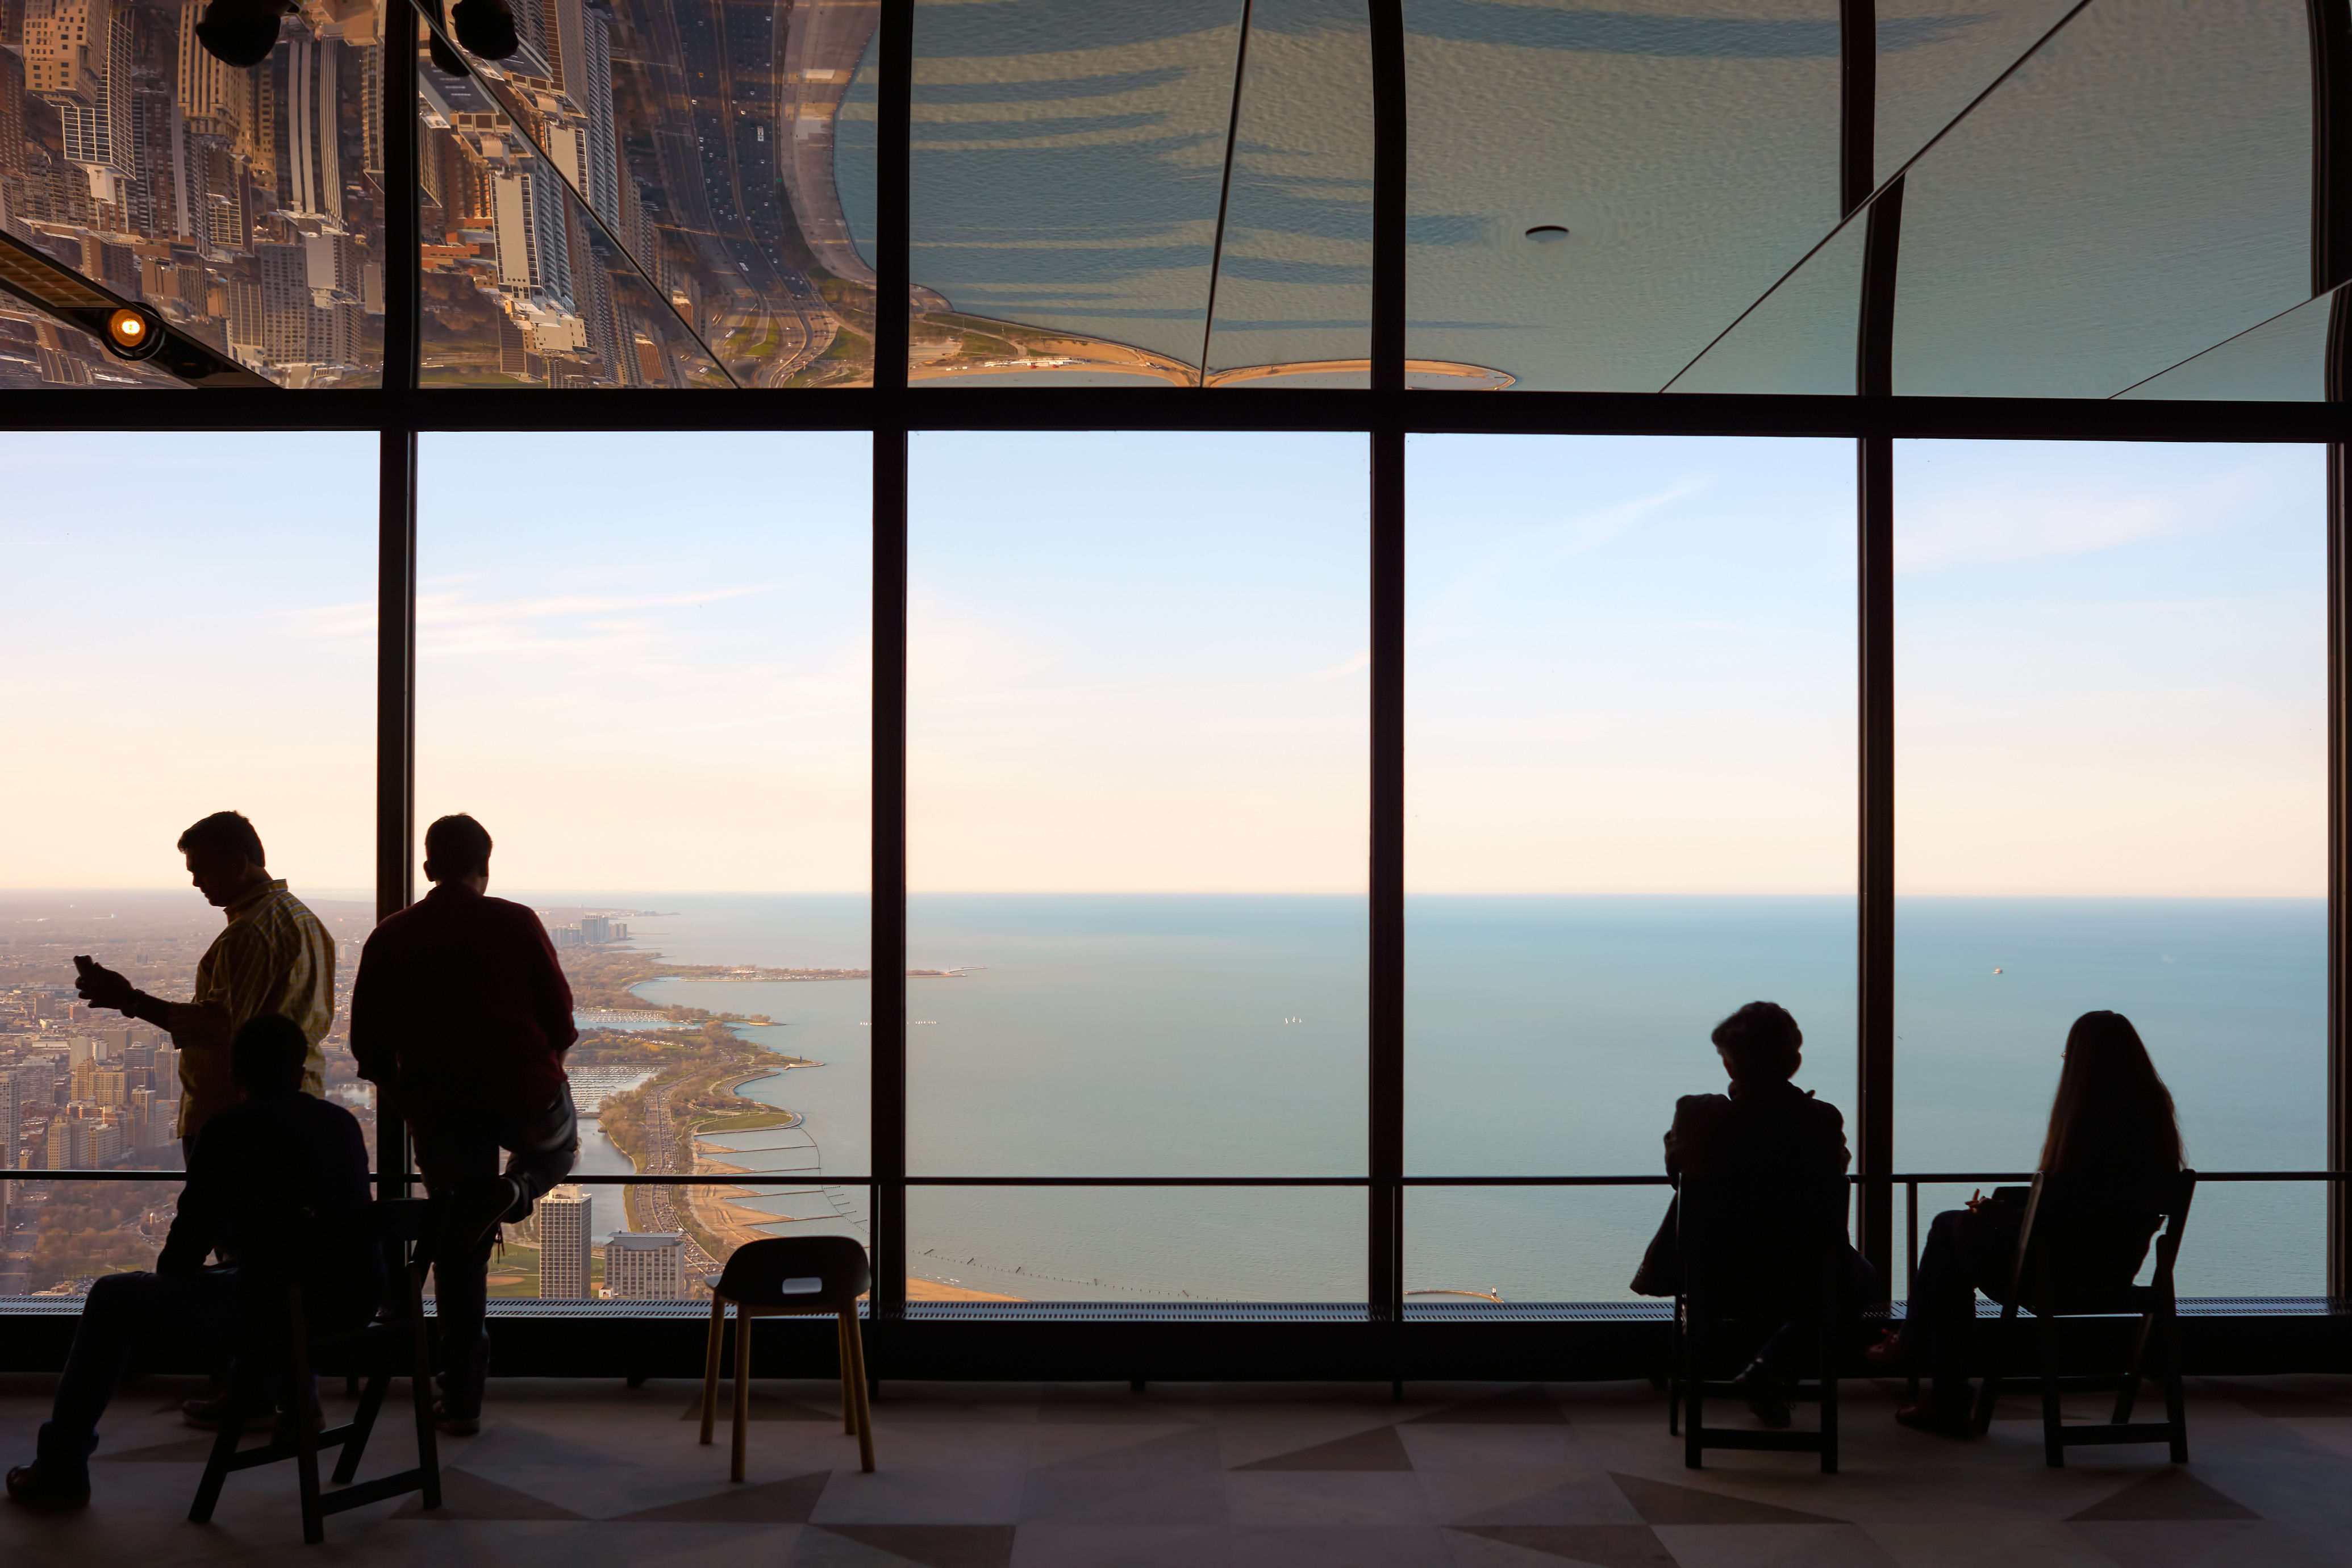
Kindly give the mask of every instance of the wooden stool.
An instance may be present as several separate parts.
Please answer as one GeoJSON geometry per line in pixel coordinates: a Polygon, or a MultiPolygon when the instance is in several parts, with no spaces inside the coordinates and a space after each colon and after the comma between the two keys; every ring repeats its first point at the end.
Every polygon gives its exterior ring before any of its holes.
{"type": "Polygon", "coordinates": [[[833,1315],[836,1316],[845,1431],[858,1436],[862,1471],[875,1469],[866,1374],[856,1302],[871,1283],[866,1250],[856,1241],[843,1237],[776,1237],[748,1244],[735,1250],[720,1275],[705,1278],[713,1293],[706,1355],[699,1443],[712,1442],[722,1343],[729,1303],[737,1307],[730,1479],[744,1480],[750,1390],[750,1321],[757,1317],[833,1315]]]}
{"type": "Polygon", "coordinates": [[[310,1388],[313,1349],[341,1343],[354,1351],[366,1376],[365,1391],[352,1421],[312,1435],[299,1405],[266,1446],[240,1451],[239,1443],[247,1418],[268,1419],[268,1410],[231,1412],[219,1429],[188,1516],[195,1523],[209,1523],[229,1473],[292,1458],[296,1461],[303,1540],[310,1545],[321,1542],[327,1515],[415,1491],[427,1510],[440,1507],[440,1470],[431,1411],[432,1385],[422,1305],[425,1258],[408,1256],[406,1244],[422,1238],[429,1207],[425,1200],[405,1199],[373,1203],[348,1223],[371,1226],[387,1256],[386,1300],[373,1321],[349,1333],[313,1337],[305,1331],[301,1290],[289,1286],[282,1371],[297,1393],[310,1388]],[[397,1374],[410,1378],[418,1462],[413,1468],[352,1486],[393,1379],[397,1374]],[[322,1493],[317,1470],[320,1450],[341,1447],[333,1479],[343,1489],[322,1493]]]}

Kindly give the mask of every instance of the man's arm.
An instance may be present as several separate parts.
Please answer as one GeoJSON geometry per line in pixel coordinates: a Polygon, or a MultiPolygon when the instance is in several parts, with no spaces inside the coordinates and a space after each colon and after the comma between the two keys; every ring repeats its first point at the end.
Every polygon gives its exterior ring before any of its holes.
{"type": "Polygon", "coordinates": [[[573,1016],[573,997],[546,929],[534,913],[525,909],[519,925],[528,923],[529,931],[526,963],[532,1013],[551,1048],[561,1057],[577,1041],[578,1034],[573,1016]]]}
{"type": "Polygon", "coordinates": [[[389,949],[373,935],[363,945],[350,1002],[350,1043],[359,1078],[388,1089],[396,1077],[396,1047],[387,1013],[390,991],[385,984],[385,970],[390,963],[389,949]]]}

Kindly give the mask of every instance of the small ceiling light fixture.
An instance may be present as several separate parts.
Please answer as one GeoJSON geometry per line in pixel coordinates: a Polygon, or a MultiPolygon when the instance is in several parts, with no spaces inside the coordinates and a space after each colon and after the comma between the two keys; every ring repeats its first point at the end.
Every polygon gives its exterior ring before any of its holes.
{"type": "Polygon", "coordinates": [[[205,51],[226,65],[241,69],[257,66],[269,56],[278,42],[280,18],[296,8],[286,0],[209,0],[194,30],[205,51]]]}
{"type": "Polygon", "coordinates": [[[1538,244],[1551,244],[1570,238],[1570,230],[1565,226],[1554,225],[1541,225],[1526,230],[1525,237],[1528,241],[1538,244]]]}
{"type": "Polygon", "coordinates": [[[144,311],[125,306],[111,311],[105,323],[105,338],[110,351],[120,358],[135,361],[149,358],[163,345],[165,335],[155,320],[144,311]]]}
{"type": "Polygon", "coordinates": [[[515,22],[507,0],[457,0],[447,14],[458,45],[479,58],[502,61],[520,52],[520,42],[515,22]]]}

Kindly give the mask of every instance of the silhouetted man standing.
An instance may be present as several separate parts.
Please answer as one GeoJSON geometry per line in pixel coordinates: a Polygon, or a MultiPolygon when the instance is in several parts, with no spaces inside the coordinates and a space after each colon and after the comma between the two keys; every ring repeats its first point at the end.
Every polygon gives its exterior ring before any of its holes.
{"type": "Polygon", "coordinates": [[[226,910],[226,923],[197,964],[194,998],[173,1004],[137,990],[119,973],[93,963],[82,971],[78,989],[85,1000],[163,1027],[179,1049],[182,1094],[177,1131],[185,1156],[206,1121],[241,1099],[231,1071],[228,1047],[239,1030],[253,1018],[277,1014],[299,1027],[309,1046],[299,1088],[313,1097],[324,1093],[324,1060],[320,1047],[333,1016],[334,945],[313,913],[267,871],[264,850],[252,822],[235,811],[209,815],[188,828],[177,841],[192,881],[210,903],[226,910]]]}
{"type": "Polygon", "coordinates": [[[438,1417],[444,1429],[459,1435],[476,1429],[488,1367],[487,1266],[499,1223],[524,1220],[536,1199],[570,1173],[578,1148],[576,1116],[562,1058],[576,1038],[572,996],[543,925],[530,908],[486,896],[491,838],[478,821],[461,814],[436,819],[426,831],[425,870],[436,886],[423,900],[379,923],[364,947],[352,997],[352,1043],[360,1075],[379,1086],[379,1107],[404,1115],[414,1134],[416,1164],[441,1211],[434,1249],[444,1365],[438,1417]],[[501,1149],[511,1155],[501,1176],[497,1161],[501,1149]]]}

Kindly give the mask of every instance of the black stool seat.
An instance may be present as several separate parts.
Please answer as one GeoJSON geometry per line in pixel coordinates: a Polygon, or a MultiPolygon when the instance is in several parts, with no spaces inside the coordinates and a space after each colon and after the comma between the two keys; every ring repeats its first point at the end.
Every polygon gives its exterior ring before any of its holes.
{"type": "Polygon", "coordinates": [[[870,1265],[863,1246],[844,1237],[771,1237],[738,1247],[719,1275],[705,1277],[714,1295],[707,1346],[699,1442],[711,1443],[728,1304],[736,1306],[731,1479],[744,1480],[749,1405],[751,1320],[757,1317],[831,1315],[837,1319],[837,1350],[843,1386],[845,1432],[858,1436],[862,1470],[874,1470],[870,1410],[857,1303],[870,1287],[870,1265]]]}

